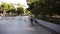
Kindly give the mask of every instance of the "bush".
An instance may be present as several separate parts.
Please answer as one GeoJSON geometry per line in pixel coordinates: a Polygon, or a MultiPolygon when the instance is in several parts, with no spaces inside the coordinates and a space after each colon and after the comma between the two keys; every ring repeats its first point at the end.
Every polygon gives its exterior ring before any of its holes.
{"type": "Polygon", "coordinates": [[[60,18],[56,18],[50,17],[51,18],[47,17],[39,16],[37,17],[35,17],[41,20],[47,21],[55,24],[59,24],[60,26],[60,20],[59,22],[60,18]]]}

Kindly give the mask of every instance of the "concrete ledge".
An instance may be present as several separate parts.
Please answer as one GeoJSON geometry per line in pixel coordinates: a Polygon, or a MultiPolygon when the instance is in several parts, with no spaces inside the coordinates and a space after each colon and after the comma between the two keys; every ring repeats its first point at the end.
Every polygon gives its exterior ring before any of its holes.
{"type": "Polygon", "coordinates": [[[35,20],[40,24],[49,28],[59,33],[60,33],[60,25],[55,24],[48,22],[37,19],[33,19],[35,20]]]}

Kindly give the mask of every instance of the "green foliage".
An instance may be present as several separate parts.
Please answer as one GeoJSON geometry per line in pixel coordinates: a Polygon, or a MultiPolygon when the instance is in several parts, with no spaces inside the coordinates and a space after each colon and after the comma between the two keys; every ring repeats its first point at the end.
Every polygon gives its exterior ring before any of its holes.
{"type": "Polygon", "coordinates": [[[21,7],[17,7],[17,12],[15,13],[20,14],[24,12],[24,9],[21,7]]]}
{"type": "Polygon", "coordinates": [[[15,8],[14,4],[15,6],[15,4],[11,3],[9,4],[5,2],[2,2],[2,4],[0,4],[0,11],[3,11],[3,14],[9,13],[7,14],[11,13],[12,14],[20,14],[24,13],[24,9],[20,3],[16,4],[17,7],[15,8]]]}
{"type": "Polygon", "coordinates": [[[34,14],[36,18],[37,18],[51,22],[53,22],[59,24],[60,24],[60,21],[58,19],[60,18],[55,18],[55,19],[51,16],[54,16],[59,15],[60,17],[60,0],[27,0],[27,4],[29,5],[29,8],[26,9],[28,10],[33,14],[34,14]],[[50,17],[47,17],[48,16],[50,17]],[[52,18],[51,19],[51,17],[52,17],[52,18]]]}
{"type": "Polygon", "coordinates": [[[15,14],[16,13],[16,9],[12,8],[14,9],[10,9],[5,13],[11,13],[15,14]]]}
{"type": "Polygon", "coordinates": [[[3,13],[7,13],[6,12],[8,9],[8,4],[4,2],[1,4],[1,11],[2,9],[3,13]]]}
{"type": "Polygon", "coordinates": [[[36,14],[39,15],[39,14],[52,16],[53,15],[55,14],[60,15],[60,1],[58,0],[27,0],[27,4],[29,5],[29,9],[32,13],[36,15],[36,14]]]}
{"type": "Polygon", "coordinates": [[[15,9],[14,4],[10,3],[9,5],[8,3],[8,7],[9,11],[10,9],[14,9],[14,7],[15,9]]]}

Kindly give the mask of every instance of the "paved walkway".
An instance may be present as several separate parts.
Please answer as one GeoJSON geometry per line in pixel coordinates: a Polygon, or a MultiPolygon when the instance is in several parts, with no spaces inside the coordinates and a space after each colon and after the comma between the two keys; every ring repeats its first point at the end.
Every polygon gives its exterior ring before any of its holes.
{"type": "Polygon", "coordinates": [[[42,27],[40,26],[35,26],[30,24],[30,21],[28,16],[18,16],[16,17],[8,17],[0,19],[0,34],[53,34],[42,27]]]}

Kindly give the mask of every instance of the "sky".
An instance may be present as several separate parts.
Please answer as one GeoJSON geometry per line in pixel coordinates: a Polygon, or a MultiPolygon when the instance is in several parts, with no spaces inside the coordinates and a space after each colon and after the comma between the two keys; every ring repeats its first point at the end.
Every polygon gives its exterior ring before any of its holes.
{"type": "Polygon", "coordinates": [[[26,7],[28,7],[26,0],[0,0],[0,4],[2,2],[14,3],[15,4],[20,3],[26,7]]]}

